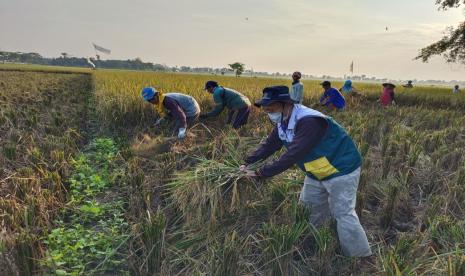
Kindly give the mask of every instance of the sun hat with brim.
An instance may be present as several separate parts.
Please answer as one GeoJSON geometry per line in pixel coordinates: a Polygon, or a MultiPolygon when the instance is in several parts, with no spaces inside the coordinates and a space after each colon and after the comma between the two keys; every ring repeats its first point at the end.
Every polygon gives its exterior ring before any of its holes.
{"type": "Polygon", "coordinates": [[[275,102],[289,103],[293,103],[292,99],[290,97],[289,92],[289,88],[286,86],[274,86],[272,87],[266,87],[263,91],[263,96],[261,100],[255,102],[254,105],[258,107],[267,106],[275,102]]]}
{"type": "Polygon", "coordinates": [[[397,87],[393,84],[391,83],[383,83],[382,86],[384,87],[388,86],[392,86],[393,88],[397,87]]]}

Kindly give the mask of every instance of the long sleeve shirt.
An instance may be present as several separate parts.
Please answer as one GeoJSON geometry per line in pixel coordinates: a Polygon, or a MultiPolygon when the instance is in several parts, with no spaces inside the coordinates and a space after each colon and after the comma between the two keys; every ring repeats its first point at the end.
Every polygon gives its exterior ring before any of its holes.
{"type": "Polygon", "coordinates": [[[341,93],[336,89],[335,88],[331,88],[324,92],[324,93],[320,99],[320,103],[321,103],[327,106],[332,105],[339,109],[344,107],[345,105],[345,100],[341,93]]]}
{"type": "Polygon", "coordinates": [[[387,106],[391,105],[394,100],[395,102],[395,94],[394,89],[390,88],[385,88],[384,87],[383,92],[380,98],[380,101],[383,106],[387,106]]]}
{"type": "Polygon", "coordinates": [[[252,105],[251,104],[248,98],[240,93],[232,89],[224,88],[219,86],[214,89],[213,93],[213,97],[215,104],[215,108],[205,115],[208,117],[214,117],[219,115],[224,109],[226,107],[231,110],[237,110],[244,107],[252,105]]]}
{"type": "Polygon", "coordinates": [[[295,82],[293,82],[292,87],[290,94],[291,99],[296,103],[302,103],[304,94],[304,89],[303,84],[299,81],[295,82]]]}
{"type": "MultiPolygon", "coordinates": [[[[292,142],[288,147],[286,152],[277,160],[260,168],[257,172],[258,175],[262,177],[271,177],[281,173],[291,167],[306,156],[321,140],[324,136],[328,127],[328,123],[324,118],[312,117],[302,117],[296,124],[294,140],[292,142]]],[[[276,126],[263,144],[260,145],[258,149],[245,159],[245,163],[248,165],[266,159],[274,153],[282,148],[283,143],[279,137],[277,126],[276,126]]]]}
{"type": "Polygon", "coordinates": [[[167,97],[165,97],[163,103],[164,106],[174,118],[176,123],[175,122],[175,126],[174,130],[178,130],[180,128],[187,128],[187,124],[186,115],[181,106],[174,99],[167,97]]]}

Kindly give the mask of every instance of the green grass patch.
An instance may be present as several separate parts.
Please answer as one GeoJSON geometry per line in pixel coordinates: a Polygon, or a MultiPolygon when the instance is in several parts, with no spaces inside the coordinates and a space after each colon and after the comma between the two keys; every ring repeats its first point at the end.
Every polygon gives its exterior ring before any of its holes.
{"type": "Polygon", "coordinates": [[[69,179],[70,185],[69,192],[71,200],[67,203],[68,208],[62,213],[62,219],[56,222],[57,227],[43,240],[48,250],[45,264],[53,273],[67,275],[87,274],[108,272],[115,273],[122,273],[125,269],[124,259],[118,254],[118,250],[124,245],[127,240],[128,225],[124,217],[124,202],[120,194],[110,190],[117,184],[116,180],[121,173],[121,163],[118,159],[118,149],[113,140],[106,138],[98,138],[91,142],[87,150],[76,157],[72,163],[74,171],[69,179]]]}

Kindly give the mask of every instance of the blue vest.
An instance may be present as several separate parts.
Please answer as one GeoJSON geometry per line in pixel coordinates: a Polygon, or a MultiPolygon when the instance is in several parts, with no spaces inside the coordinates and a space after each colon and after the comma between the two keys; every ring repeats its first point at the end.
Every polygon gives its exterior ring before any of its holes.
{"type": "Polygon", "coordinates": [[[278,127],[279,136],[286,148],[292,143],[294,136],[294,130],[297,123],[302,117],[318,117],[323,118],[327,121],[328,125],[327,131],[321,140],[311,151],[307,153],[305,157],[297,162],[297,165],[311,178],[321,181],[348,174],[361,166],[361,157],[356,146],[353,141],[344,129],[336,122],[331,118],[317,111],[299,104],[295,104],[287,127],[284,131],[279,122],[278,127]]]}
{"type": "Polygon", "coordinates": [[[199,105],[196,100],[192,97],[191,96],[180,93],[166,93],[165,96],[166,97],[173,99],[178,103],[183,110],[186,115],[186,117],[193,117],[197,116],[200,112],[200,108],[199,105]]]}

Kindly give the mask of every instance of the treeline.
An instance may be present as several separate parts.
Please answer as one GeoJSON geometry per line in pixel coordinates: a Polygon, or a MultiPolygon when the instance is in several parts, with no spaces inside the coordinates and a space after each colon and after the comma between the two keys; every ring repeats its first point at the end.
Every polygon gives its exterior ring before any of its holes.
{"type": "MultiPolygon", "coordinates": [[[[50,58],[44,57],[37,53],[8,52],[0,51],[0,62],[7,63],[23,63],[44,65],[78,67],[91,67],[86,58],[74,57],[70,57],[64,52],[61,57],[55,58],[50,58]]],[[[134,59],[122,60],[101,60],[91,59],[91,62],[98,68],[119,69],[163,71],[171,70],[171,68],[165,65],[147,62],[143,62],[139,57],[134,59]]]]}
{"type": "MultiPolygon", "coordinates": [[[[102,60],[91,58],[90,60],[97,68],[114,69],[142,70],[149,71],[158,71],[202,73],[220,75],[231,75],[235,73],[233,69],[225,67],[221,68],[178,66],[171,67],[164,64],[160,64],[148,62],[144,62],[139,58],[124,60],[102,60]]],[[[50,58],[44,57],[37,53],[10,52],[0,51],[0,63],[21,63],[56,66],[79,67],[92,67],[87,58],[77,57],[71,57],[66,53],[62,53],[60,57],[54,58],[50,58]]],[[[273,74],[269,74],[266,72],[253,72],[245,69],[244,74],[258,76],[258,75],[267,76],[280,76],[280,73],[273,74]]]]}

